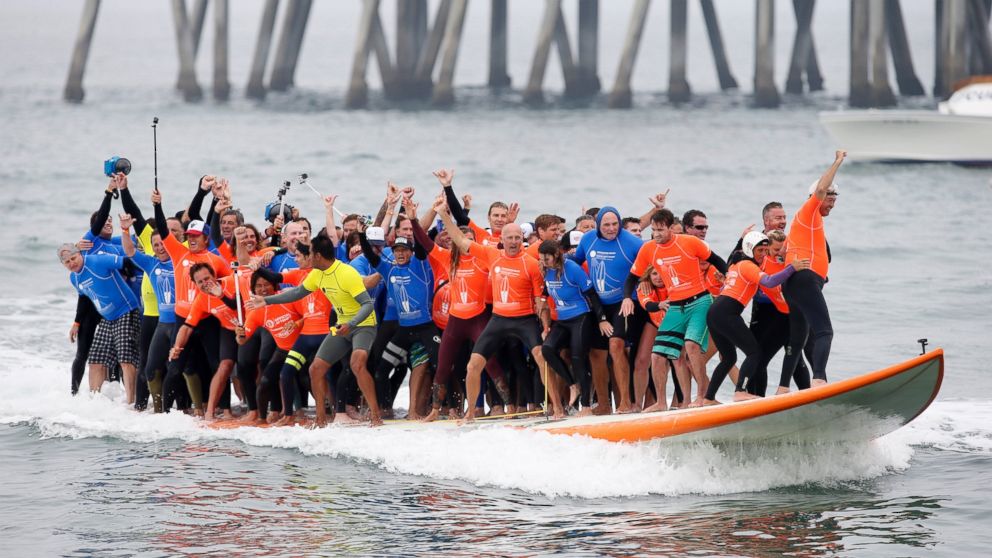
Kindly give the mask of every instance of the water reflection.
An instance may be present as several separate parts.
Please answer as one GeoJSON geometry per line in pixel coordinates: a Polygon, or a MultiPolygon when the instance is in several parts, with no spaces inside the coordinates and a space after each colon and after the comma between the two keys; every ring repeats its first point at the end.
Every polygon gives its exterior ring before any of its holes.
{"type": "Polygon", "coordinates": [[[287,556],[395,554],[492,555],[514,556],[561,553],[587,556],[609,554],[684,556],[820,556],[856,553],[919,554],[937,544],[937,534],[929,526],[946,505],[943,499],[931,497],[875,498],[871,482],[831,488],[804,486],[729,497],[657,497],[587,500],[560,498],[554,500],[521,492],[476,487],[461,481],[439,481],[393,474],[359,463],[234,444],[182,444],[117,447],[87,465],[88,473],[68,482],[78,519],[60,529],[75,538],[78,555],[114,551],[122,554],[287,556]]]}

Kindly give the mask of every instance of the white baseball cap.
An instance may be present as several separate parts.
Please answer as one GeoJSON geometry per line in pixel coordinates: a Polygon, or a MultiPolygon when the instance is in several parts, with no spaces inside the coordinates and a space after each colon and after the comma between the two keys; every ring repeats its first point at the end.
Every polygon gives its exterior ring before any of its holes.
{"type": "Polygon", "coordinates": [[[385,230],[381,227],[369,227],[366,231],[366,236],[370,243],[375,244],[381,245],[385,243],[385,230]]]}
{"type": "Polygon", "coordinates": [[[206,226],[205,222],[201,220],[193,220],[187,225],[186,232],[187,235],[204,235],[206,226]]]}

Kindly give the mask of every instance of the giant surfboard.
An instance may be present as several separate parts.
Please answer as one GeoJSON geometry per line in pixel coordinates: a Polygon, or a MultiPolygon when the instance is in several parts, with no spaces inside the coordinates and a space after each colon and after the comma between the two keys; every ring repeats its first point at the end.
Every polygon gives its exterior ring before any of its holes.
{"type": "MultiPolygon", "coordinates": [[[[557,435],[583,436],[615,442],[638,442],[667,438],[683,441],[706,441],[722,443],[745,442],[788,442],[803,443],[867,441],[894,431],[920,415],[937,396],[943,377],[943,350],[938,349],[890,367],[810,389],[748,401],[697,408],[645,414],[578,417],[554,421],[541,418],[482,420],[462,427],[449,420],[426,424],[414,421],[388,421],[384,428],[416,431],[426,429],[448,429],[507,428],[530,429],[557,435]]],[[[229,428],[237,423],[225,421],[208,425],[217,428],[229,428]]]]}

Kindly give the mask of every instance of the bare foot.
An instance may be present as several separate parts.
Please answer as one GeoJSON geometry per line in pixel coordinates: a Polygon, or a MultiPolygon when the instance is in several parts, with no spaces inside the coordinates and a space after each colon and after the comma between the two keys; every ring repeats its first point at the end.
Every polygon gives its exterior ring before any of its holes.
{"type": "Polygon", "coordinates": [[[471,423],[475,422],[475,416],[476,414],[474,409],[470,409],[462,419],[458,421],[458,425],[461,426],[471,423]]]}
{"type": "Polygon", "coordinates": [[[222,417],[224,420],[228,420],[236,418],[234,413],[233,413],[231,409],[224,409],[222,412],[222,417]]]}
{"type": "Polygon", "coordinates": [[[658,402],[644,409],[643,413],[648,413],[665,411],[667,410],[665,404],[662,402],[658,402]]]}
{"type": "Polygon", "coordinates": [[[270,424],[274,424],[283,418],[283,414],[280,412],[272,412],[274,413],[269,413],[265,421],[270,424]]]}
{"type": "Polygon", "coordinates": [[[813,379],[811,382],[811,387],[817,387],[822,386],[827,384],[827,380],[817,379],[813,379]]]}
{"type": "Polygon", "coordinates": [[[247,423],[255,423],[258,419],[258,414],[257,410],[253,411],[250,411],[242,417],[240,418],[240,422],[247,423]]]}
{"type": "Polygon", "coordinates": [[[462,417],[460,410],[455,408],[450,408],[447,414],[450,419],[458,420],[462,417]]]}
{"type": "Polygon", "coordinates": [[[693,402],[688,405],[689,408],[694,408],[699,407],[703,405],[704,399],[703,397],[697,397],[693,402]]]}
{"type": "Polygon", "coordinates": [[[432,408],[431,412],[426,416],[421,419],[421,422],[427,423],[432,422],[438,419],[440,415],[440,409],[432,408]]]}
{"type": "Polygon", "coordinates": [[[612,411],[609,404],[603,404],[601,403],[596,405],[596,406],[592,408],[592,414],[598,416],[611,415],[612,411]]]}
{"type": "Polygon", "coordinates": [[[327,417],[318,415],[310,425],[309,428],[312,429],[324,428],[328,425],[327,417]]]}
{"type": "Polygon", "coordinates": [[[640,412],[637,408],[630,404],[623,404],[618,409],[618,414],[630,414],[640,412]]]}
{"type": "Polygon", "coordinates": [[[204,418],[204,411],[198,408],[193,410],[193,415],[196,417],[200,418],[204,418]]]}
{"type": "Polygon", "coordinates": [[[698,406],[713,406],[722,404],[722,403],[716,400],[703,399],[702,404],[698,406]]]}
{"type": "Polygon", "coordinates": [[[593,415],[593,409],[589,407],[583,407],[577,414],[578,417],[591,416],[593,415]]]}
{"type": "Polygon", "coordinates": [[[775,395],[781,395],[790,393],[790,389],[789,387],[785,387],[779,386],[776,391],[775,395]]]}
{"type": "Polygon", "coordinates": [[[291,426],[295,424],[295,417],[291,416],[284,416],[272,425],[278,427],[287,426],[291,426]]]}
{"type": "Polygon", "coordinates": [[[503,407],[501,406],[493,406],[490,410],[489,416],[501,416],[505,414],[506,414],[503,407]]]}
{"type": "Polygon", "coordinates": [[[346,405],[345,410],[345,414],[350,418],[356,421],[361,421],[364,417],[360,413],[356,407],[351,405],[346,405]]]}
{"type": "Polygon", "coordinates": [[[406,420],[415,421],[422,421],[424,417],[416,413],[408,413],[406,417],[405,416],[406,420]]]}
{"type": "Polygon", "coordinates": [[[567,407],[574,407],[579,398],[581,393],[580,386],[576,384],[574,384],[569,387],[570,394],[568,403],[567,407]]]}
{"type": "Polygon", "coordinates": [[[372,414],[370,417],[370,427],[376,427],[381,426],[384,424],[381,416],[377,414],[372,414]]]}
{"type": "Polygon", "coordinates": [[[565,413],[563,409],[560,408],[553,411],[552,418],[554,420],[561,420],[567,418],[567,414],[565,413]]]}
{"type": "Polygon", "coordinates": [[[759,396],[742,391],[738,391],[740,392],[735,392],[733,400],[735,402],[746,401],[755,399],[759,399],[759,396]]]}

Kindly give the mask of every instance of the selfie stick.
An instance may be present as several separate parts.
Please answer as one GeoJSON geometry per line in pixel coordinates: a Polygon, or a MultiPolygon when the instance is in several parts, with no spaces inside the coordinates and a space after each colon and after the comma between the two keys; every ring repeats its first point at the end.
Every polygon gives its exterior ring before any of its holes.
{"type": "Polygon", "coordinates": [[[158,117],[153,117],[152,127],[153,129],[153,137],[154,159],[154,190],[158,193],[157,172],[157,125],[159,121],[158,117]]]}

